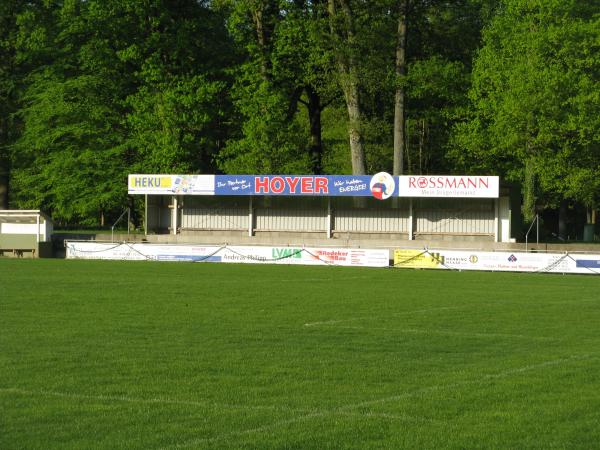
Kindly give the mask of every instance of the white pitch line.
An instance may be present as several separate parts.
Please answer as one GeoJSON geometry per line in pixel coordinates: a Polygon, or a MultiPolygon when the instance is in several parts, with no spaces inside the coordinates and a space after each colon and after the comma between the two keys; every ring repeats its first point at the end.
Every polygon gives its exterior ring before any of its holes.
{"type": "Polygon", "coordinates": [[[285,425],[298,423],[302,421],[311,419],[317,417],[321,417],[327,414],[326,410],[302,416],[298,416],[290,419],[276,422],[264,426],[243,430],[233,432],[208,438],[200,438],[180,444],[176,444],[168,447],[164,447],[162,450],[187,448],[207,443],[214,442],[233,437],[240,436],[267,431],[278,428],[285,425]]]}
{"type": "Polygon", "coordinates": [[[450,384],[442,385],[434,385],[422,388],[417,390],[396,395],[385,398],[367,401],[340,407],[340,410],[352,409],[361,407],[365,407],[383,403],[386,403],[431,392],[482,383],[494,379],[499,379],[507,377],[511,375],[518,374],[546,367],[556,366],[575,361],[588,360],[594,358],[592,355],[575,355],[570,357],[561,359],[551,360],[514,369],[510,369],[494,374],[489,374],[473,380],[467,380],[450,384]]]}
{"type": "Polygon", "coordinates": [[[318,417],[323,417],[337,415],[345,415],[346,412],[358,408],[367,407],[379,404],[391,402],[436,391],[451,389],[470,385],[483,383],[490,380],[503,378],[512,375],[534,370],[545,367],[555,366],[575,361],[594,359],[593,355],[575,355],[567,358],[546,361],[538,364],[529,365],[514,369],[510,369],[494,374],[485,375],[477,379],[447,384],[429,386],[412,391],[405,392],[400,394],[379,399],[355,403],[339,407],[333,410],[324,410],[301,416],[259,427],[224,434],[212,437],[197,439],[169,447],[166,449],[180,449],[195,446],[200,444],[221,441],[229,438],[267,431],[318,417]]]}
{"type": "Polygon", "coordinates": [[[349,412],[335,411],[331,414],[338,415],[347,417],[366,418],[377,418],[409,422],[422,423],[443,423],[443,421],[438,420],[429,418],[400,414],[374,413],[375,412],[358,413],[360,412],[355,413],[349,412]]]}
{"type": "Polygon", "coordinates": [[[390,420],[398,420],[414,422],[440,422],[433,419],[422,418],[405,415],[398,415],[371,413],[355,413],[339,411],[336,410],[332,411],[327,410],[313,413],[306,415],[280,421],[264,426],[233,432],[226,435],[222,435],[208,438],[202,438],[176,445],[163,448],[162,450],[173,450],[187,448],[195,446],[219,441],[228,438],[263,432],[278,428],[282,426],[293,424],[318,417],[323,417],[331,415],[339,415],[349,417],[365,417],[384,418],[390,420]]]}
{"type": "MultiPolygon", "coordinates": [[[[379,316],[363,316],[361,317],[357,317],[345,319],[341,319],[324,321],[312,322],[303,324],[306,327],[310,327],[322,325],[328,325],[356,321],[368,319],[373,319],[379,316]]],[[[454,307],[443,307],[423,309],[410,311],[400,312],[390,314],[385,317],[393,316],[397,316],[417,314],[438,311],[448,310],[463,309],[469,306],[456,306],[454,307]]]]}
{"type": "Polygon", "coordinates": [[[208,401],[191,401],[163,398],[153,398],[147,399],[124,396],[96,395],[91,395],[63,392],[40,390],[28,390],[17,388],[0,388],[0,393],[12,393],[26,395],[33,395],[51,397],[58,397],[83,400],[89,400],[107,402],[118,402],[148,404],[181,405],[208,408],[233,410],[236,411],[261,410],[281,411],[301,413],[309,413],[313,410],[301,409],[296,409],[283,406],[261,405],[241,405],[221,404],[208,401]]]}
{"type": "Polygon", "coordinates": [[[513,369],[508,369],[504,371],[500,372],[496,374],[489,374],[484,377],[484,379],[493,379],[502,378],[510,375],[517,374],[540,368],[560,365],[564,363],[564,362],[597,359],[597,356],[590,354],[584,355],[574,355],[568,358],[552,360],[536,364],[513,369]]]}
{"type": "MultiPolygon", "coordinates": [[[[344,281],[351,281],[359,279],[367,279],[371,280],[374,278],[371,276],[360,276],[356,277],[340,278],[335,277],[325,278],[307,278],[285,279],[278,279],[278,281],[283,282],[298,282],[302,283],[309,282],[328,282],[337,281],[335,282],[344,281]]],[[[263,280],[266,282],[272,283],[272,280],[268,279],[263,280]]],[[[256,281],[263,281],[261,280],[253,280],[256,281]]]]}
{"type": "Polygon", "coordinates": [[[562,341],[562,339],[547,337],[532,336],[504,333],[476,333],[456,332],[448,330],[417,329],[397,328],[369,327],[355,326],[340,326],[335,328],[347,329],[366,330],[371,330],[394,331],[399,333],[420,334],[426,334],[456,336],[491,338],[512,338],[530,340],[551,341],[553,342],[562,341]]]}

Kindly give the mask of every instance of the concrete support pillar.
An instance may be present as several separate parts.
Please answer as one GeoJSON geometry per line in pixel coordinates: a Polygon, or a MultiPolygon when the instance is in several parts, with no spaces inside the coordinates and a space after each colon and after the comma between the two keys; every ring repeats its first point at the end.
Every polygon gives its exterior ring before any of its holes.
{"type": "Polygon", "coordinates": [[[494,242],[499,242],[500,231],[499,226],[500,228],[499,211],[499,202],[497,198],[495,198],[494,201],[494,242]]]}
{"type": "Polygon", "coordinates": [[[331,202],[330,197],[327,197],[327,238],[330,239],[332,238],[332,213],[331,202]]]}
{"type": "Polygon", "coordinates": [[[252,237],[253,236],[254,226],[254,217],[253,202],[253,198],[251,195],[249,198],[249,203],[248,224],[248,236],[252,237]]]}
{"type": "Polygon", "coordinates": [[[178,220],[178,200],[177,196],[173,196],[172,199],[172,209],[171,224],[172,234],[175,235],[177,234],[178,220]]]}
{"type": "Polygon", "coordinates": [[[408,240],[413,240],[414,238],[414,218],[413,199],[409,197],[409,207],[408,228],[408,240]]]}

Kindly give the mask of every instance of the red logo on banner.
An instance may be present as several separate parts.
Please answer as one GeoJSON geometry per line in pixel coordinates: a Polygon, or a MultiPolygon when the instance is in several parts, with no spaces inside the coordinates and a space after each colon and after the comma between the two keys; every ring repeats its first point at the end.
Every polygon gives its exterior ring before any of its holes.
{"type": "Polygon", "coordinates": [[[385,172],[381,172],[374,175],[371,180],[370,184],[370,188],[372,193],[374,197],[380,200],[384,200],[390,197],[394,194],[395,186],[395,182],[392,176],[385,172]]]}

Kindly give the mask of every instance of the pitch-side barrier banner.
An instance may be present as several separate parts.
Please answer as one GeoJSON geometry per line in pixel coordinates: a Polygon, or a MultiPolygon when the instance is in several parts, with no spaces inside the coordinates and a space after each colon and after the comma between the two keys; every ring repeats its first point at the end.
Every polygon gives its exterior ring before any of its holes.
{"type": "Polygon", "coordinates": [[[282,264],[359,266],[368,267],[389,267],[389,251],[385,249],[365,249],[298,247],[219,246],[171,245],[128,243],[70,242],[66,242],[66,256],[70,259],[147,260],[168,261],[214,262],[235,263],[257,263],[282,264]]]}
{"type": "Polygon", "coordinates": [[[394,253],[394,267],[416,268],[495,271],[528,272],[570,273],[600,275],[600,254],[539,253],[509,252],[459,251],[454,250],[430,249],[420,250],[396,249],[394,253]]]}

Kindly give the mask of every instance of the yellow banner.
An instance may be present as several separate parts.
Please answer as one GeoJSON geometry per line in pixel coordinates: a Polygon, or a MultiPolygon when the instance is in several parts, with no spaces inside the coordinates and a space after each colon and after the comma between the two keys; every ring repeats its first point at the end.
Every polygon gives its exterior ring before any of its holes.
{"type": "Polygon", "coordinates": [[[132,189],[170,189],[172,186],[172,178],[170,175],[166,176],[144,175],[138,176],[129,176],[129,188],[132,189]]]}
{"type": "Polygon", "coordinates": [[[394,252],[394,267],[421,268],[439,268],[443,263],[443,257],[438,253],[430,253],[423,250],[414,250],[396,249],[394,252]]]}

